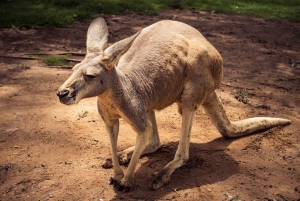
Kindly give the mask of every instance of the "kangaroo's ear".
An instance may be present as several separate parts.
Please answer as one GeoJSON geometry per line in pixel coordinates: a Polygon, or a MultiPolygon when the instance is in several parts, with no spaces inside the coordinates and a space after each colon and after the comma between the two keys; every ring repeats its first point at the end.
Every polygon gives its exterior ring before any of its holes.
{"type": "Polygon", "coordinates": [[[120,58],[130,47],[135,39],[140,33],[142,31],[140,31],[138,32],[132,36],[124,39],[114,44],[105,50],[103,56],[101,60],[105,65],[106,69],[109,70],[115,66],[116,66],[120,58]]]}
{"type": "Polygon", "coordinates": [[[108,29],[106,24],[103,18],[98,18],[94,20],[89,27],[87,35],[87,53],[92,52],[103,52],[103,49],[106,44],[108,40],[108,29]]]}

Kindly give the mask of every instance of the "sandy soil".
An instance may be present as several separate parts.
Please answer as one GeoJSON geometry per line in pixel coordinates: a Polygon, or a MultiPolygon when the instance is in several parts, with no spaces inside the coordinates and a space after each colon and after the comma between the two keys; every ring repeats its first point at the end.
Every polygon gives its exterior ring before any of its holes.
{"type": "MultiPolygon", "coordinates": [[[[283,117],[291,120],[292,124],[286,127],[279,127],[253,135],[233,140],[226,140],[221,137],[201,108],[197,112],[193,126],[190,153],[190,159],[186,165],[173,173],[169,184],[157,192],[149,191],[147,187],[153,172],[160,169],[173,158],[178,143],[181,120],[175,105],[157,113],[157,120],[163,147],[155,153],[141,158],[136,171],[134,189],[127,193],[115,192],[109,184],[109,179],[113,174],[113,169],[102,169],[100,165],[110,155],[108,137],[105,131],[103,122],[97,112],[95,98],[82,100],[78,105],[68,106],[60,104],[55,92],[71,73],[71,69],[49,68],[42,61],[11,58],[7,56],[23,57],[32,54],[55,54],[69,52],[85,52],[86,32],[90,22],[79,23],[67,28],[45,29],[0,29],[0,194],[0,200],[284,200],[300,200],[300,64],[294,61],[300,61],[300,24],[281,20],[266,20],[237,15],[225,15],[185,10],[170,10],[153,17],[135,14],[126,14],[118,16],[104,15],[110,30],[110,43],[131,35],[142,28],[162,19],[173,19],[184,22],[198,29],[220,52],[224,59],[224,84],[217,90],[231,120],[243,119],[248,117],[261,116],[283,117]],[[240,92],[247,93],[240,97],[249,99],[245,105],[234,97],[240,92]]],[[[135,134],[126,122],[122,120],[118,148],[122,150],[135,144],[135,134]]],[[[82,59],[82,56],[71,58],[82,59]]]]}

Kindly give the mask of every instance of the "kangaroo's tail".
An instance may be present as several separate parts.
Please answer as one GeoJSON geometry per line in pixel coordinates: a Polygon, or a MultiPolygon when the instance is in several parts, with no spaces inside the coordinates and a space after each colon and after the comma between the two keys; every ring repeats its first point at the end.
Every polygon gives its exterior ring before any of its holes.
{"type": "Polygon", "coordinates": [[[203,106],[207,114],[211,119],[214,124],[222,135],[223,137],[228,138],[233,138],[242,136],[247,135],[252,133],[269,129],[276,126],[282,126],[291,124],[291,120],[281,118],[261,117],[250,118],[233,122],[231,122],[228,118],[221,102],[216,93],[217,92],[213,92],[210,96],[207,97],[203,104],[203,106]]]}

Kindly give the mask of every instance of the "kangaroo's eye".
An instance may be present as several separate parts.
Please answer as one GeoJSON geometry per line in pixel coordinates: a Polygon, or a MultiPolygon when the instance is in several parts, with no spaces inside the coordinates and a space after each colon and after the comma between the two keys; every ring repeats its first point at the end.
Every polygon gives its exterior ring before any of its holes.
{"type": "Polygon", "coordinates": [[[92,79],[97,77],[97,76],[89,74],[84,75],[88,78],[92,79]]]}

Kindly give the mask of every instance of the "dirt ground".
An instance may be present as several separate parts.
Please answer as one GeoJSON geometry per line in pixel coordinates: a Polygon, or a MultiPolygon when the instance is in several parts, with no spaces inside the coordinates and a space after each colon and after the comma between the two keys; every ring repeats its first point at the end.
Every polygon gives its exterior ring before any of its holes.
{"type": "MultiPolygon", "coordinates": [[[[224,140],[201,108],[197,111],[193,125],[190,152],[190,159],[186,165],[173,173],[170,183],[158,191],[148,191],[152,173],[160,169],[172,159],[175,153],[179,138],[181,119],[175,105],[156,113],[160,135],[163,147],[156,152],[141,158],[135,173],[135,185],[130,193],[115,192],[109,184],[109,180],[113,175],[113,169],[102,169],[101,165],[110,154],[108,137],[101,119],[97,112],[95,97],[83,100],[77,105],[67,106],[59,103],[55,92],[71,73],[70,69],[48,67],[40,60],[29,60],[7,57],[12,56],[24,57],[33,54],[53,54],[73,52],[85,53],[86,32],[90,22],[75,24],[68,28],[42,29],[0,29],[0,200],[227,200],[300,200],[300,30],[300,24],[281,20],[267,20],[238,15],[227,15],[187,10],[169,10],[153,17],[130,13],[117,16],[103,15],[108,24],[110,32],[110,43],[131,35],[142,28],[162,19],[172,19],[184,22],[198,29],[220,52],[224,60],[224,80],[218,91],[230,119],[236,120],[257,116],[280,117],[290,119],[292,124],[285,127],[279,127],[253,135],[233,140],[224,140]],[[240,102],[236,98],[237,94],[247,103],[240,102]]],[[[121,119],[121,124],[118,148],[122,150],[135,144],[135,133],[125,121],[121,119]]],[[[82,59],[83,55],[73,58],[82,59]]]]}

